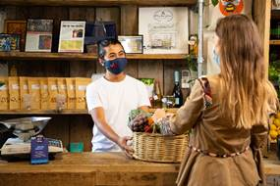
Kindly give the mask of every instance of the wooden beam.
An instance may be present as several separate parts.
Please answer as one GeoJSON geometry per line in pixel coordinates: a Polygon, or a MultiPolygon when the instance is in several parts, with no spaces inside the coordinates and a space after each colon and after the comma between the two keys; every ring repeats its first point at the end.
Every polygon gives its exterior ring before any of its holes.
{"type": "MultiPolygon", "coordinates": [[[[16,60],[14,59],[23,60],[66,60],[85,61],[92,61],[97,59],[97,55],[89,53],[50,53],[30,52],[0,52],[0,59],[9,60],[16,60]]],[[[185,59],[187,55],[188,54],[127,54],[127,58],[130,59],[157,59],[159,60],[164,59],[185,59]]]]}
{"type": "Polygon", "coordinates": [[[270,27],[271,7],[271,1],[269,0],[256,0],[254,1],[253,14],[253,18],[258,27],[263,44],[264,48],[264,54],[265,66],[266,72],[268,72],[269,58],[269,43],[270,31],[270,27]]]}
{"type": "Polygon", "coordinates": [[[196,4],[197,0],[66,0],[15,0],[0,0],[0,5],[7,5],[28,6],[110,6],[127,5],[131,5],[160,6],[166,5],[173,6],[191,6],[195,4],[196,4]]]}

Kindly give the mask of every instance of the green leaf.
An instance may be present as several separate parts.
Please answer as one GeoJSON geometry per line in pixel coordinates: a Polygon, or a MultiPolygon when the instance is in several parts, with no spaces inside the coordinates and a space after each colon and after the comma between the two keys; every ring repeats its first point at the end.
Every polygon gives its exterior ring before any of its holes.
{"type": "Polygon", "coordinates": [[[214,7],[215,6],[219,3],[219,0],[211,0],[214,7]]]}
{"type": "Polygon", "coordinates": [[[0,87],[2,87],[5,83],[4,82],[0,82],[0,87]]]}

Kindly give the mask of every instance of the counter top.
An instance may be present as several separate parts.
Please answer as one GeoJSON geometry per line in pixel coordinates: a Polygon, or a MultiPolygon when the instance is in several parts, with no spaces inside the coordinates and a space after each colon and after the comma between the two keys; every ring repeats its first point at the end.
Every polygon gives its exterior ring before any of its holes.
{"type": "Polygon", "coordinates": [[[24,186],[40,185],[41,186],[76,186],[78,185],[83,186],[106,185],[128,185],[132,186],[145,185],[155,186],[160,185],[165,186],[174,185],[179,168],[179,164],[174,164],[152,163],[129,159],[122,153],[93,153],[90,152],[86,153],[64,153],[47,164],[39,165],[30,165],[29,161],[9,162],[4,161],[0,162],[0,185],[11,186],[17,185],[24,186]]]}
{"type": "MultiPolygon", "coordinates": [[[[38,184],[39,186],[50,185],[68,186],[77,185],[85,186],[102,185],[145,185],[174,185],[180,165],[178,164],[145,162],[136,160],[131,160],[121,153],[94,153],[89,152],[85,153],[64,153],[58,156],[47,164],[39,165],[30,165],[29,161],[12,162],[0,161],[0,185],[6,185],[4,186],[14,185],[29,186],[38,184]]],[[[272,155],[268,159],[264,159],[265,165],[265,171],[267,175],[280,175],[280,161],[276,160],[276,157],[272,155]]]]}

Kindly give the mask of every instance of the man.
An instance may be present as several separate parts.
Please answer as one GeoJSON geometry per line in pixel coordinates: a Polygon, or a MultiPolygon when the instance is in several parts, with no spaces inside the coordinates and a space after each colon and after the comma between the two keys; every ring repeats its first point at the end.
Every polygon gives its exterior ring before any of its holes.
{"type": "Polygon", "coordinates": [[[131,147],[127,145],[127,141],[131,140],[132,131],[128,128],[128,118],[130,110],[139,108],[143,110],[147,111],[150,104],[147,91],[145,85],[140,81],[125,74],[124,70],[127,63],[126,54],[122,45],[118,40],[105,40],[100,42],[98,48],[99,62],[106,70],[105,76],[95,81],[88,85],[86,94],[88,110],[92,117],[94,122],[92,145],[92,152],[111,152],[124,150],[128,156],[134,152],[131,147]]]}

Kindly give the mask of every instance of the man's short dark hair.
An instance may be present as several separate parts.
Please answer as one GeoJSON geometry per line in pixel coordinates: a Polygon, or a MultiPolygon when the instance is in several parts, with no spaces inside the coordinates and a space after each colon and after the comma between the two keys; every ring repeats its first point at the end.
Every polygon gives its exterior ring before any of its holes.
{"type": "Polygon", "coordinates": [[[114,45],[118,44],[122,46],[123,47],[120,41],[116,39],[105,39],[107,40],[103,40],[99,42],[98,43],[98,57],[102,59],[103,59],[106,54],[106,50],[104,48],[109,46],[110,45],[114,45]]]}

